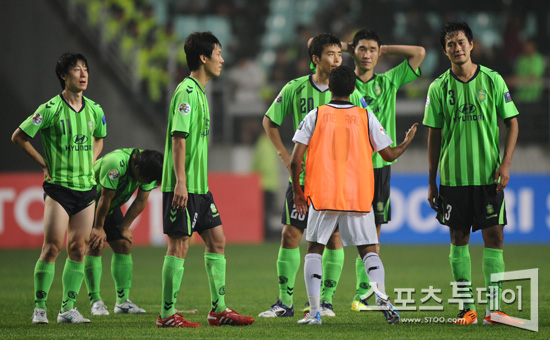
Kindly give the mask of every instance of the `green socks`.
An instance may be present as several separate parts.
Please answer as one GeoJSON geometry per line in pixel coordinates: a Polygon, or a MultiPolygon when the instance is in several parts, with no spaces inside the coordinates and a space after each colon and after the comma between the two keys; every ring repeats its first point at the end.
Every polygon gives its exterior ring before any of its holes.
{"type": "Polygon", "coordinates": [[[166,319],[175,313],[175,306],[184,271],[184,264],[185,260],[177,257],[165,255],[162,271],[162,298],[163,300],[160,314],[162,319],[166,319]]]}
{"type": "MultiPolygon", "coordinates": [[[[453,278],[455,282],[469,282],[471,285],[471,260],[468,245],[462,246],[455,246],[451,244],[450,249],[449,261],[450,263],[453,278]]],[[[469,308],[475,312],[475,303],[464,303],[464,309],[469,308]]],[[[470,292],[473,298],[472,288],[470,288],[470,292]]]]}
{"type": "Polygon", "coordinates": [[[299,268],[301,259],[299,247],[292,249],[287,249],[280,246],[277,262],[277,270],[279,285],[279,298],[283,304],[289,307],[293,305],[293,295],[296,275],[299,268]]]}
{"type": "Polygon", "coordinates": [[[499,309],[502,286],[502,281],[491,281],[491,274],[504,272],[505,268],[503,257],[503,250],[501,249],[484,248],[483,255],[482,266],[487,292],[488,302],[487,309],[491,311],[491,312],[499,309]]]}
{"type": "Polygon", "coordinates": [[[321,302],[325,301],[332,304],[333,296],[338,284],[341,275],[345,257],[343,248],[336,250],[324,249],[322,260],[323,280],[321,298],[321,302]]]}
{"type": "Polygon", "coordinates": [[[61,308],[61,312],[65,312],[69,310],[74,308],[74,304],[76,301],[84,276],[84,263],[71,260],[67,258],[62,275],[63,295],[62,303],[61,308]]]}
{"type": "Polygon", "coordinates": [[[111,267],[111,272],[114,280],[116,291],[116,303],[120,304],[126,301],[129,297],[130,291],[132,284],[133,265],[132,254],[118,254],[114,253],[112,258],[111,267]]]}
{"type": "Polygon", "coordinates": [[[88,292],[89,299],[91,304],[102,299],[100,295],[100,286],[102,274],[102,256],[92,256],[84,255],[84,265],[85,277],[84,277],[88,292]]]}
{"type": "Polygon", "coordinates": [[[225,300],[225,287],[226,265],[225,257],[223,254],[205,253],[204,255],[206,272],[208,277],[211,299],[212,304],[211,309],[216,313],[220,313],[226,309],[225,300]]]}
{"type": "Polygon", "coordinates": [[[51,263],[38,260],[35,266],[34,275],[34,282],[35,304],[35,308],[40,308],[47,309],[46,303],[47,301],[49,291],[53,282],[55,271],[55,263],[51,263]]]}
{"type": "Polygon", "coordinates": [[[356,293],[352,301],[359,301],[363,295],[367,293],[370,287],[370,281],[366,273],[364,261],[359,257],[356,258],[356,263],[355,267],[356,271],[356,293]]]}

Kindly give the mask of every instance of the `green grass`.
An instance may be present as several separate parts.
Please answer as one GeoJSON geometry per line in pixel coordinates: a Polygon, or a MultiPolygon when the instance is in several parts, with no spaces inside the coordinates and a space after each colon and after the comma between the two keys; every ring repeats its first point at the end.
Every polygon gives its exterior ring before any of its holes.
{"type": "MultiPolygon", "coordinates": [[[[325,339],[402,338],[408,339],[445,338],[521,339],[550,337],[550,285],[548,256],[550,247],[542,245],[517,246],[508,244],[505,249],[506,271],[539,268],[539,333],[503,326],[487,326],[479,325],[463,327],[446,324],[411,324],[387,325],[380,312],[353,312],[349,310],[355,287],[354,267],[356,252],[354,248],[346,248],[346,262],[334,301],[335,318],[324,317],[322,326],[304,326],[296,324],[301,313],[292,318],[272,319],[258,319],[250,327],[228,327],[214,328],[207,325],[206,316],[209,310],[209,294],[205,272],[202,246],[192,246],[185,263],[185,271],[176,309],[198,309],[199,313],[185,316],[190,320],[201,323],[203,327],[196,329],[155,329],[155,321],[160,310],[161,290],[161,270],[165,248],[137,247],[133,249],[134,275],[131,299],[149,312],[143,315],[129,315],[91,316],[92,324],[56,324],[56,314],[61,301],[61,277],[64,260],[64,254],[57,261],[55,278],[49,297],[49,325],[31,325],[31,318],[33,307],[33,269],[39,254],[39,250],[0,250],[0,338],[5,339],[46,339],[74,337],[82,339],[118,339],[234,338],[255,339],[271,338],[284,339],[311,338],[325,339]]],[[[386,289],[395,301],[394,288],[415,288],[417,293],[412,296],[420,307],[421,289],[433,286],[444,291],[437,296],[443,299],[444,312],[401,312],[402,318],[442,317],[451,319],[457,315],[457,305],[449,305],[451,276],[448,261],[448,246],[395,246],[383,245],[381,255],[386,271],[386,289]]],[[[278,291],[275,266],[278,244],[270,243],[262,245],[229,245],[226,250],[227,263],[226,298],[227,305],[243,314],[255,316],[276,301],[278,291]]],[[[102,283],[102,297],[112,313],[115,300],[114,285],[110,273],[111,250],[106,249],[103,257],[104,269],[102,283]]],[[[473,288],[485,286],[481,266],[482,246],[471,246],[473,288]]],[[[294,301],[299,309],[306,301],[302,267],[298,272],[294,301]]],[[[529,287],[523,286],[524,311],[518,313],[516,305],[505,308],[511,315],[529,319],[529,287]]],[[[84,284],[76,305],[85,317],[91,317],[84,284]]],[[[503,288],[514,288],[517,284],[509,283],[503,288]]],[[[478,305],[478,311],[482,312],[485,308],[478,305]]],[[[306,252],[303,244],[302,255],[306,252]]]]}

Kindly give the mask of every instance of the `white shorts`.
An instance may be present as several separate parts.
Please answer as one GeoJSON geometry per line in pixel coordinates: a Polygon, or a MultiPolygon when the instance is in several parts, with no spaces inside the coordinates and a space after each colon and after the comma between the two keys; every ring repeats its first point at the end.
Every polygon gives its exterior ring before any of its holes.
{"type": "Polygon", "coordinates": [[[338,225],[343,246],[352,246],[378,244],[378,241],[373,212],[365,213],[346,212],[336,211],[316,211],[310,204],[308,214],[308,219],[306,233],[306,240],[326,245],[330,237],[338,225]]]}

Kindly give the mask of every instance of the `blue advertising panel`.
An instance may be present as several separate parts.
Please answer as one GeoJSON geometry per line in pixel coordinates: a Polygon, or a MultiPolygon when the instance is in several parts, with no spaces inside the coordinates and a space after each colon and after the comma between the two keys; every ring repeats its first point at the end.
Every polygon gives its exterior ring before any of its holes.
{"type": "MultiPolygon", "coordinates": [[[[391,179],[391,198],[392,220],[387,224],[382,226],[381,242],[386,243],[414,244],[437,243],[444,243],[448,244],[450,240],[448,227],[440,224],[435,217],[435,212],[430,207],[427,200],[428,190],[428,174],[403,174],[393,173],[391,179]]],[[[542,174],[512,174],[510,183],[505,190],[505,198],[508,224],[504,228],[505,243],[550,243],[550,175],[542,174]]],[[[483,243],[480,231],[471,234],[470,243],[483,243]]]]}

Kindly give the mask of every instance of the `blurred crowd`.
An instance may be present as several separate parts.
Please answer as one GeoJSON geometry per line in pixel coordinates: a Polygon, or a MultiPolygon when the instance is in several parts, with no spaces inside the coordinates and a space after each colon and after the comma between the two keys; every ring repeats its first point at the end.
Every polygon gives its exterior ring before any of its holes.
{"type": "MultiPolygon", "coordinates": [[[[475,45],[472,60],[498,71],[505,79],[521,112],[532,117],[526,126],[536,130],[531,136],[535,142],[546,136],[549,132],[536,126],[548,126],[548,70],[548,41],[550,6],[546,1],[526,0],[489,0],[482,4],[467,0],[457,4],[448,4],[445,10],[434,0],[413,1],[409,0],[376,0],[365,2],[356,0],[320,1],[309,22],[297,19],[286,21],[286,25],[293,25],[292,34],[270,47],[262,43],[270,10],[277,0],[264,1],[240,0],[69,0],[86,16],[88,26],[100,36],[101,44],[111,49],[134,77],[133,89],[149,99],[163,113],[168,106],[168,99],[175,87],[188,73],[183,45],[185,37],[191,32],[178,30],[174,23],[180,18],[218,17],[227,21],[231,32],[214,32],[232,38],[223,43],[226,73],[224,81],[232,84],[226,88],[234,107],[242,107],[239,118],[244,121],[236,125],[232,142],[250,144],[258,138],[261,129],[249,127],[247,116],[261,116],[278,91],[287,81],[310,72],[306,43],[309,38],[321,32],[331,32],[345,41],[351,41],[356,30],[367,26],[379,32],[383,44],[399,44],[420,45],[426,48],[426,56],[421,68],[423,78],[406,86],[398,95],[406,99],[422,99],[430,82],[450,66],[439,44],[439,28],[448,20],[465,20],[473,28],[475,45]],[[274,56],[271,63],[262,62],[261,53],[270,48],[274,56]]],[[[376,72],[383,72],[398,63],[401,59],[389,56],[380,59],[376,72]]],[[[344,63],[353,65],[351,58],[345,54],[344,63]]],[[[296,6],[298,2],[289,1],[287,5],[296,6]]]]}

